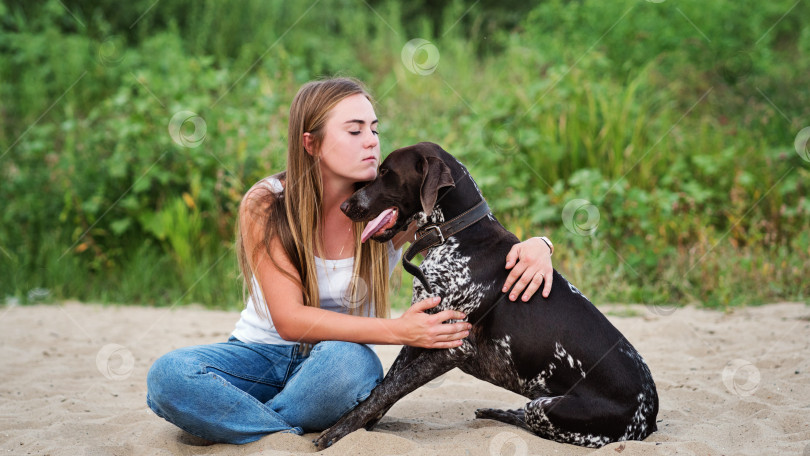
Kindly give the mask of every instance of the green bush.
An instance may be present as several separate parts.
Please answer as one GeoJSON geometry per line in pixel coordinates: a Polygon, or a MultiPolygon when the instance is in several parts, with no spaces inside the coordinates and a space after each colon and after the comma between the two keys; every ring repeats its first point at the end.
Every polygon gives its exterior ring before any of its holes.
{"type": "MultiPolygon", "coordinates": [[[[546,233],[559,245],[554,265],[597,302],[698,303],[718,307],[807,297],[810,290],[803,276],[810,267],[810,203],[807,199],[810,165],[794,150],[794,141],[810,114],[810,30],[804,22],[809,6],[791,1],[752,2],[549,0],[519,15],[523,6],[491,2],[401,5],[396,2],[173,1],[92,2],[50,0],[42,3],[2,1],[0,7],[0,199],[3,203],[0,246],[0,295],[27,301],[70,298],[159,305],[194,302],[220,308],[239,308],[241,296],[232,245],[235,214],[241,195],[253,182],[284,167],[288,105],[301,83],[325,75],[351,75],[365,80],[377,98],[384,152],[419,141],[436,141],[466,163],[500,220],[521,237],[546,233]],[[412,38],[428,39],[440,54],[435,73],[416,74],[403,65],[402,46],[412,38]]],[[[402,286],[394,301],[405,304],[410,287],[402,286]]],[[[422,50],[412,58],[421,65],[429,56],[422,50]]]]}

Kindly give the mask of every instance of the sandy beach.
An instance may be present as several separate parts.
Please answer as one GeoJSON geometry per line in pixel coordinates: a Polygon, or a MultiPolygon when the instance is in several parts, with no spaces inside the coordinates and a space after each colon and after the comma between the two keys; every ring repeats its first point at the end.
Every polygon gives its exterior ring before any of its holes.
{"type": "MultiPolygon", "coordinates": [[[[810,456],[810,307],[800,303],[782,303],[738,309],[726,313],[695,308],[659,308],[621,305],[600,307],[642,354],[651,368],[660,396],[659,430],[643,442],[618,442],[596,450],[547,441],[522,430],[498,422],[473,419],[476,407],[514,408],[525,404],[524,398],[454,370],[413,392],[394,406],[373,431],[357,431],[325,451],[324,455],[573,455],[596,454],[795,455],[810,456]]],[[[4,367],[0,373],[0,452],[15,455],[172,455],[176,454],[279,455],[316,453],[312,440],[316,435],[272,435],[247,445],[207,445],[154,415],[145,404],[147,369],[158,356],[177,347],[225,341],[239,316],[237,312],[210,311],[195,307],[174,308],[118,307],[67,302],[57,305],[0,307],[1,350],[4,367]]],[[[400,347],[383,345],[377,348],[386,369],[392,363],[400,347]]]]}

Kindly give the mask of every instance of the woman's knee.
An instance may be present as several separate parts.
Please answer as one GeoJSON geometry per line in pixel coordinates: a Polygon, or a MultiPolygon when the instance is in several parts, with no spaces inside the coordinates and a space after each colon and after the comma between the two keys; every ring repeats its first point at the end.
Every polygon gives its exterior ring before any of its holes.
{"type": "Polygon", "coordinates": [[[274,410],[280,414],[290,423],[307,431],[320,431],[334,424],[340,417],[367,397],[382,378],[382,366],[375,352],[367,346],[361,344],[333,341],[319,342],[313,349],[305,367],[296,373],[294,379],[271,403],[274,410]]]}
{"type": "Polygon", "coordinates": [[[367,345],[355,343],[338,341],[324,341],[314,346],[312,355],[317,356],[322,363],[329,367],[332,376],[344,380],[347,386],[363,390],[372,388],[383,378],[383,369],[377,354],[367,345]]]}
{"type": "Polygon", "coordinates": [[[147,377],[147,402],[154,411],[159,413],[164,412],[166,408],[174,408],[174,402],[190,390],[190,383],[196,373],[199,373],[200,366],[186,350],[181,349],[167,353],[156,360],[150,368],[147,377]]]}

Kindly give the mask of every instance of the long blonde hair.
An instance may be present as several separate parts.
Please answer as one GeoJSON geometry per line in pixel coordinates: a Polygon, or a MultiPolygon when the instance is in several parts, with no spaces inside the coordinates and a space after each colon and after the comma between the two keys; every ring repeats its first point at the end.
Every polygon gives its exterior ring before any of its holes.
{"type": "MultiPolygon", "coordinates": [[[[262,308],[254,289],[252,264],[256,264],[258,254],[262,248],[278,267],[270,252],[271,241],[276,238],[301,277],[299,283],[305,306],[320,307],[315,252],[324,252],[322,235],[323,193],[319,153],[307,154],[303,144],[303,134],[308,131],[312,138],[312,149],[318,152],[325,136],[325,125],[332,108],[348,96],[362,94],[373,103],[373,99],[359,81],[349,78],[332,78],[306,83],[297,93],[290,107],[287,159],[287,171],[276,176],[286,181],[281,194],[256,185],[258,206],[262,208],[259,217],[264,226],[262,243],[258,243],[249,257],[245,252],[242,227],[237,224],[236,248],[239,265],[244,281],[244,291],[254,298],[259,313],[270,310],[262,308]]],[[[388,245],[375,242],[361,243],[359,238],[365,223],[353,223],[353,231],[355,248],[353,272],[349,287],[343,300],[352,314],[367,315],[373,302],[375,316],[385,318],[389,315],[388,286],[388,245]]],[[[246,204],[247,196],[241,203],[246,204]]]]}

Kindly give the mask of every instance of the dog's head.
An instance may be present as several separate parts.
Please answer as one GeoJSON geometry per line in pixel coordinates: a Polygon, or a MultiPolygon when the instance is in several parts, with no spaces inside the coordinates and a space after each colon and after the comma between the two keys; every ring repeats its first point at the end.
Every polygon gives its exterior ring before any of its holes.
{"type": "Polygon", "coordinates": [[[370,238],[380,242],[387,242],[398,232],[404,230],[419,212],[429,216],[432,212],[441,189],[455,186],[450,169],[445,162],[444,156],[450,156],[434,143],[423,142],[391,152],[381,164],[376,179],[357,191],[341,205],[341,210],[354,221],[370,221],[362,235],[363,242],[370,238]]]}

